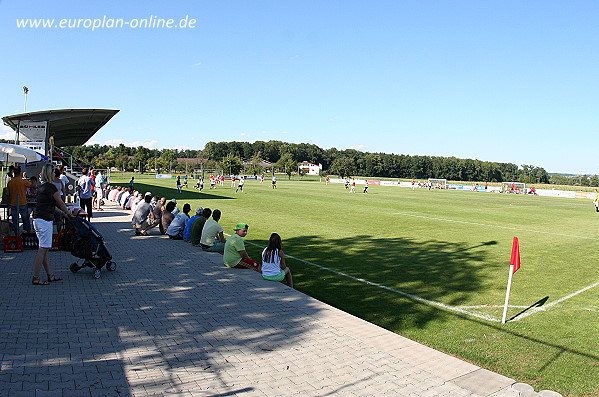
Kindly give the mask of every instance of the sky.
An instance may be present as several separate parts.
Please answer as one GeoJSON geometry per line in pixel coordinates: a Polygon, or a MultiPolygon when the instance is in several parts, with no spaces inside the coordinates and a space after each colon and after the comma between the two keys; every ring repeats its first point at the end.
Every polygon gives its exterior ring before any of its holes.
{"type": "MultiPolygon", "coordinates": [[[[23,86],[28,86],[27,111],[81,108],[120,109],[119,113],[94,136],[89,143],[155,148],[202,149],[208,141],[280,141],[315,144],[319,147],[414,155],[451,156],[542,167],[549,172],[598,174],[599,100],[599,1],[496,0],[217,0],[140,1],[0,0],[0,44],[4,50],[0,70],[0,116],[22,113],[25,105],[23,86]],[[31,28],[28,19],[55,19],[53,28],[31,28]],[[170,18],[174,27],[164,26],[170,18]],[[154,27],[141,27],[154,21],[154,27]]],[[[13,139],[15,134],[6,126],[0,125],[0,138],[13,139]]]]}

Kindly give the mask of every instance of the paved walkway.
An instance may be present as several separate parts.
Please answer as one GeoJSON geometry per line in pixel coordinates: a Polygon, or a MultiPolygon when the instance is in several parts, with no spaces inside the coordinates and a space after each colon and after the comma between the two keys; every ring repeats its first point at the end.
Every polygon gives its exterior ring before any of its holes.
{"type": "Polygon", "coordinates": [[[163,236],[135,237],[130,226],[130,214],[109,205],[94,220],[117,264],[116,272],[103,271],[100,279],[94,280],[89,267],[73,274],[67,269],[76,258],[63,251],[50,253],[54,271],[65,280],[46,286],[33,286],[30,281],[35,250],[0,256],[0,396],[86,396],[338,396],[509,396],[530,395],[513,380],[444,354],[378,327],[309,297],[282,284],[262,280],[255,272],[224,268],[220,254],[206,253],[181,241],[173,241],[163,236]]]}

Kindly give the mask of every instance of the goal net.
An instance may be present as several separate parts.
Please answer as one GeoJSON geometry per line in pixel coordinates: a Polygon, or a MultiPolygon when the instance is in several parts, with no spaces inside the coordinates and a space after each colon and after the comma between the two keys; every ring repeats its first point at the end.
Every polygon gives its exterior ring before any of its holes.
{"type": "Polygon", "coordinates": [[[216,175],[224,175],[222,169],[194,169],[192,174],[191,175],[193,179],[199,179],[200,177],[206,179],[206,181],[211,174],[216,175]]]}
{"type": "Polygon", "coordinates": [[[430,185],[432,188],[445,189],[447,188],[447,180],[445,179],[441,179],[429,178],[428,180],[430,185]]]}
{"type": "Polygon", "coordinates": [[[505,193],[510,193],[525,194],[526,192],[526,184],[521,182],[502,182],[502,192],[505,193]]]}

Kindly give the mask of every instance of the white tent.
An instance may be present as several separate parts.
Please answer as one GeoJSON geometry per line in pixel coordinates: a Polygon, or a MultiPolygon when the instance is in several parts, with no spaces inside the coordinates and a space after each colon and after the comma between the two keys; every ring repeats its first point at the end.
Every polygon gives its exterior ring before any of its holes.
{"type": "Polygon", "coordinates": [[[26,163],[30,163],[39,161],[43,160],[47,160],[47,157],[31,149],[21,146],[13,144],[4,143],[0,143],[0,161],[5,162],[26,163]]]}

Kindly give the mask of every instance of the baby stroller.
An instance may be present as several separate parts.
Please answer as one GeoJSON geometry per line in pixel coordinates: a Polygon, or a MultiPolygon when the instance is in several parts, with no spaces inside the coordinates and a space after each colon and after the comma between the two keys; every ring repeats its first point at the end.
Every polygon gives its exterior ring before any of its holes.
{"type": "Polygon", "coordinates": [[[90,222],[79,216],[76,216],[69,220],[75,231],[76,235],[71,248],[71,254],[78,258],[84,259],[84,263],[80,265],[76,262],[72,263],[70,267],[71,272],[75,273],[86,266],[94,269],[93,273],[93,277],[98,280],[101,276],[101,269],[104,265],[108,271],[112,271],[116,270],[116,263],[112,261],[112,257],[106,248],[101,234],[90,222]]]}

